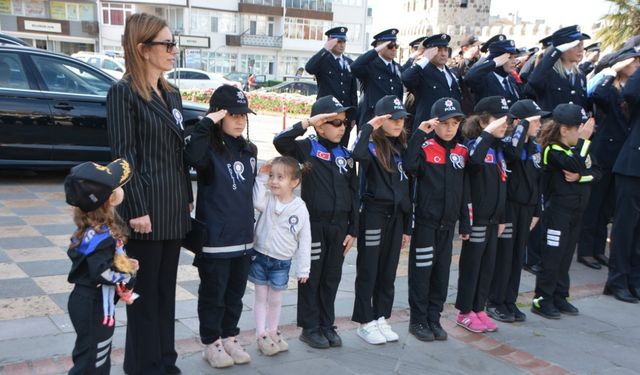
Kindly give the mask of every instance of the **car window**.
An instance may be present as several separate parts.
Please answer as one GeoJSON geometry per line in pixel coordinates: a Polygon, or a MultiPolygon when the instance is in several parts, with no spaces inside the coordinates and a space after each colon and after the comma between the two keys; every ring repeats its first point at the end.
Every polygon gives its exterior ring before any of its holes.
{"type": "Polygon", "coordinates": [[[79,64],[77,64],[61,59],[44,56],[33,56],[33,60],[45,83],[48,91],[67,93],[84,94],[106,96],[107,92],[111,85],[112,81],[79,64]]]}
{"type": "Polygon", "coordinates": [[[168,79],[173,79],[175,74],[175,72],[173,71],[168,73],[167,72],[166,77],[168,79]]]}
{"type": "Polygon", "coordinates": [[[103,64],[102,68],[112,70],[119,71],[121,70],[119,66],[114,62],[110,60],[105,59],[103,62],[103,64]]]}
{"type": "Polygon", "coordinates": [[[87,59],[86,58],[86,62],[91,65],[99,68],[100,66],[100,59],[97,57],[91,57],[87,59]]]}
{"type": "Polygon", "coordinates": [[[189,79],[205,80],[209,80],[211,78],[205,74],[197,72],[189,72],[191,73],[191,77],[189,79]]]}
{"type": "Polygon", "coordinates": [[[30,88],[21,62],[18,55],[14,53],[10,53],[0,52],[0,88],[17,89],[28,89],[30,88]]]}

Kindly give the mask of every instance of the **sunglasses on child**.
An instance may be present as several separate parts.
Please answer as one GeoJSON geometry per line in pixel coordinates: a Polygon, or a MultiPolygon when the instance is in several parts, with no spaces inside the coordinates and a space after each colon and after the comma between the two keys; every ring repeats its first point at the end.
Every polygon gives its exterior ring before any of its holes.
{"type": "Polygon", "coordinates": [[[166,48],[166,52],[169,53],[177,46],[177,42],[173,41],[150,41],[144,43],[149,46],[160,45],[164,45],[166,48]]]}
{"type": "Polygon", "coordinates": [[[329,124],[335,127],[346,126],[347,122],[346,120],[334,119],[335,120],[327,121],[324,123],[329,124]]]}

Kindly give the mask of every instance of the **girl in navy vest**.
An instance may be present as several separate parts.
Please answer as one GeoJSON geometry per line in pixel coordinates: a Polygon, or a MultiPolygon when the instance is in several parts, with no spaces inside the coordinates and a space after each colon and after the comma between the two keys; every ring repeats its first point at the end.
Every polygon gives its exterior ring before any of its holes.
{"type": "Polygon", "coordinates": [[[467,171],[471,192],[471,204],[468,208],[471,226],[470,239],[463,241],[459,264],[458,294],[455,306],[459,310],[456,323],[472,332],[497,331],[497,325],[486,315],[485,306],[493,274],[498,237],[504,228],[503,217],[506,194],[507,169],[500,139],[504,137],[507,128],[506,115],[509,109],[505,98],[498,96],[491,96],[482,99],[476,104],[474,111],[478,116],[470,117],[466,122],[463,129],[469,151],[469,163],[467,171]]]}
{"type": "Polygon", "coordinates": [[[468,148],[456,141],[459,126],[464,116],[459,102],[453,98],[446,97],[435,101],[430,114],[433,118],[420,124],[412,136],[405,157],[405,167],[416,179],[415,229],[409,255],[409,291],[410,319],[409,332],[421,341],[446,340],[448,335],[440,323],[440,315],[447,297],[452,253],[452,245],[456,221],[460,220],[459,228],[460,238],[464,240],[469,238],[470,229],[468,205],[470,201],[469,185],[465,175],[465,168],[468,162],[468,148]]]}
{"type": "Polygon", "coordinates": [[[335,298],[342,274],[342,265],[345,257],[357,235],[358,199],[358,184],[354,162],[349,151],[339,144],[345,130],[345,112],[352,107],[345,107],[335,98],[329,95],[318,99],[313,105],[310,118],[296,124],[275,137],[274,144],[277,150],[283,155],[293,157],[301,163],[311,163],[311,170],[302,177],[301,197],[305,201],[310,215],[312,240],[311,247],[311,268],[308,283],[299,285],[297,318],[298,324],[303,330],[300,339],[311,347],[324,348],[341,346],[342,342],[334,327],[335,315],[334,308],[335,298]],[[317,136],[298,140],[296,138],[303,135],[311,125],[315,128],[317,136]]]}
{"type": "Polygon", "coordinates": [[[198,192],[196,206],[196,218],[205,223],[207,230],[207,239],[202,252],[195,257],[194,264],[198,269],[201,282],[198,293],[198,308],[201,341],[205,346],[204,356],[211,366],[219,368],[250,362],[250,356],[239,344],[235,337],[239,332],[238,323],[243,307],[242,300],[245,290],[253,248],[254,228],[254,211],[252,195],[256,172],[257,148],[241,135],[249,123],[247,113],[253,113],[243,92],[231,86],[225,85],[217,89],[211,96],[209,114],[195,126],[186,149],[187,160],[198,170],[198,192]]]}
{"type": "Polygon", "coordinates": [[[387,95],[378,101],[375,107],[375,117],[361,127],[361,131],[353,150],[353,158],[360,163],[361,178],[364,182],[361,194],[362,209],[360,215],[359,238],[364,239],[358,242],[357,273],[355,285],[355,301],[352,320],[361,324],[357,331],[358,336],[370,344],[380,344],[397,341],[399,337],[385,320],[390,317],[394,298],[394,284],[401,248],[409,244],[411,231],[411,204],[409,192],[409,181],[402,165],[402,158],[406,145],[406,136],[404,132],[404,120],[408,113],[399,98],[394,95],[387,95]]]}

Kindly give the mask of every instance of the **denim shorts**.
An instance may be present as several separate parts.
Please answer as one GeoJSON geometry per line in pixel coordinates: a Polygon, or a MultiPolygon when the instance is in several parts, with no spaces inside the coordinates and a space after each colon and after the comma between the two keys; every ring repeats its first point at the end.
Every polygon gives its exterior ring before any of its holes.
{"type": "Polygon", "coordinates": [[[289,272],[291,265],[291,260],[281,260],[270,257],[261,253],[257,253],[252,259],[248,277],[249,281],[250,281],[257,285],[268,285],[274,289],[282,290],[286,290],[288,286],[289,272]]]}

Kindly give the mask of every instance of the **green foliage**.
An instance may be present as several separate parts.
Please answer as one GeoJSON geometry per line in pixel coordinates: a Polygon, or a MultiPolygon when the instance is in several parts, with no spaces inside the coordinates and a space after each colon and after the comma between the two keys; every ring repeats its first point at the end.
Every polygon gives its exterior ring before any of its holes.
{"type": "Polygon", "coordinates": [[[635,35],[640,34],[640,0],[607,0],[610,4],[610,13],[601,18],[604,25],[596,34],[597,39],[601,42],[603,48],[611,47],[615,49],[621,48],[625,41],[635,35]]]}

